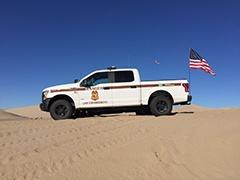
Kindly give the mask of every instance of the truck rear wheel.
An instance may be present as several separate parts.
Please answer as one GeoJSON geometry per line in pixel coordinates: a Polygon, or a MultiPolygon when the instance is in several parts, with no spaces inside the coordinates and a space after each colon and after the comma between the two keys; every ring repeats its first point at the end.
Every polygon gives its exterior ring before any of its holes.
{"type": "Polygon", "coordinates": [[[50,113],[51,117],[55,120],[66,119],[71,118],[73,114],[73,108],[69,101],[62,99],[60,100],[56,100],[55,103],[54,101],[50,107],[50,113]]]}
{"type": "Polygon", "coordinates": [[[172,103],[170,99],[168,97],[164,96],[158,96],[154,97],[151,101],[149,107],[150,105],[150,109],[153,115],[158,116],[163,115],[167,115],[171,113],[172,109],[172,103]]]}

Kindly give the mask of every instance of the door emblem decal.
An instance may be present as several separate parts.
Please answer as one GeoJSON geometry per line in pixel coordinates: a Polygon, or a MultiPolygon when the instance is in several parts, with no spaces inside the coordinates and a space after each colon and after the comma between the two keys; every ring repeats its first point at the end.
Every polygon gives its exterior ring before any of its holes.
{"type": "Polygon", "coordinates": [[[98,92],[97,90],[93,90],[91,94],[91,99],[95,101],[99,99],[98,92]]]}

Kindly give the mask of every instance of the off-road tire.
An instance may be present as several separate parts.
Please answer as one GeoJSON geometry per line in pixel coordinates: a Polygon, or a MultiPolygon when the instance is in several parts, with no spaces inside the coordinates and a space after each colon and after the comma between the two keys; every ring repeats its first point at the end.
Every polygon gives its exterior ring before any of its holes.
{"type": "Polygon", "coordinates": [[[50,107],[50,113],[51,117],[55,120],[66,119],[68,119],[72,117],[74,108],[73,107],[69,101],[62,99],[61,100],[57,100],[52,103],[50,107]]]}
{"type": "Polygon", "coordinates": [[[172,109],[172,102],[168,97],[164,96],[155,96],[157,97],[153,97],[153,98],[150,102],[149,108],[150,106],[150,111],[151,111],[153,115],[158,116],[163,115],[167,115],[171,113],[172,109]]]}

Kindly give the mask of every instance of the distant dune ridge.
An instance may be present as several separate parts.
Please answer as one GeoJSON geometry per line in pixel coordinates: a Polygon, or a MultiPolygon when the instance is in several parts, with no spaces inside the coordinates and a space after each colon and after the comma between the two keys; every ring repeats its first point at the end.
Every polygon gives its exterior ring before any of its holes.
{"type": "Polygon", "coordinates": [[[32,105],[34,106],[30,106],[18,108],[7,109],[4,111],[8,112],[18,114],[18,115],[27,117],[32,118],[50,118],[50,117],[49,113],[41,111],[38,105],[32,105]]]}
{"type": "Polygon", "coordinates": [[[180,105],[178,106],[174,106],[176,107],[172,108],[178,112],[185,112],[183,111],[188,112],[199,112],[211,110],[215,110],[214,109],[210,109],[199,105],[193,104],[192,105],[188,105],[184,106],[180,105]]]}
{"type": "Polygon", "coordinates": [[[15,119],[23,119],[27,117],[23,117],[19,115],[13,113],[7,112],[3,110],[0,109],[0,120],[4,120],[15,119]]]}
{"type": "Polygon", "coordinates": [[[178,180],[207,179],[211,180],[218,179],[238,180],[240,176],[240,132],[240,109],[210,109],[195,105],[187,106],[175,107],[172,115],[156,117],[152,116],[136,116],[132,114],[123,114],[111,115],[99,117],[79,118],[75,120],[71,120],[55,121],[50,118],[49,113],[41,112],[38,106],[33,106],[4,110],[0,110],[0,180],[7,180],[18,179],[21,180],[30,180],[34,179],[43,180],[63,180],[67,179],[76,180],[82,179],[87,180],[91,179],[118,180],[137,180],[142,179],[151,180],[178,180]]]}

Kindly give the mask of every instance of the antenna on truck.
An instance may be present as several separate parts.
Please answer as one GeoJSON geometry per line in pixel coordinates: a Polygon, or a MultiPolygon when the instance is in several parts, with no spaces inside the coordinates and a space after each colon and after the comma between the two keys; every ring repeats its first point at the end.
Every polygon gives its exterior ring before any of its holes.
{"type": "Polygon", "coordinates": [[[115,66],[111,66],[106,69],[111,70],[117,69],[117,67],[115,66]]]}

